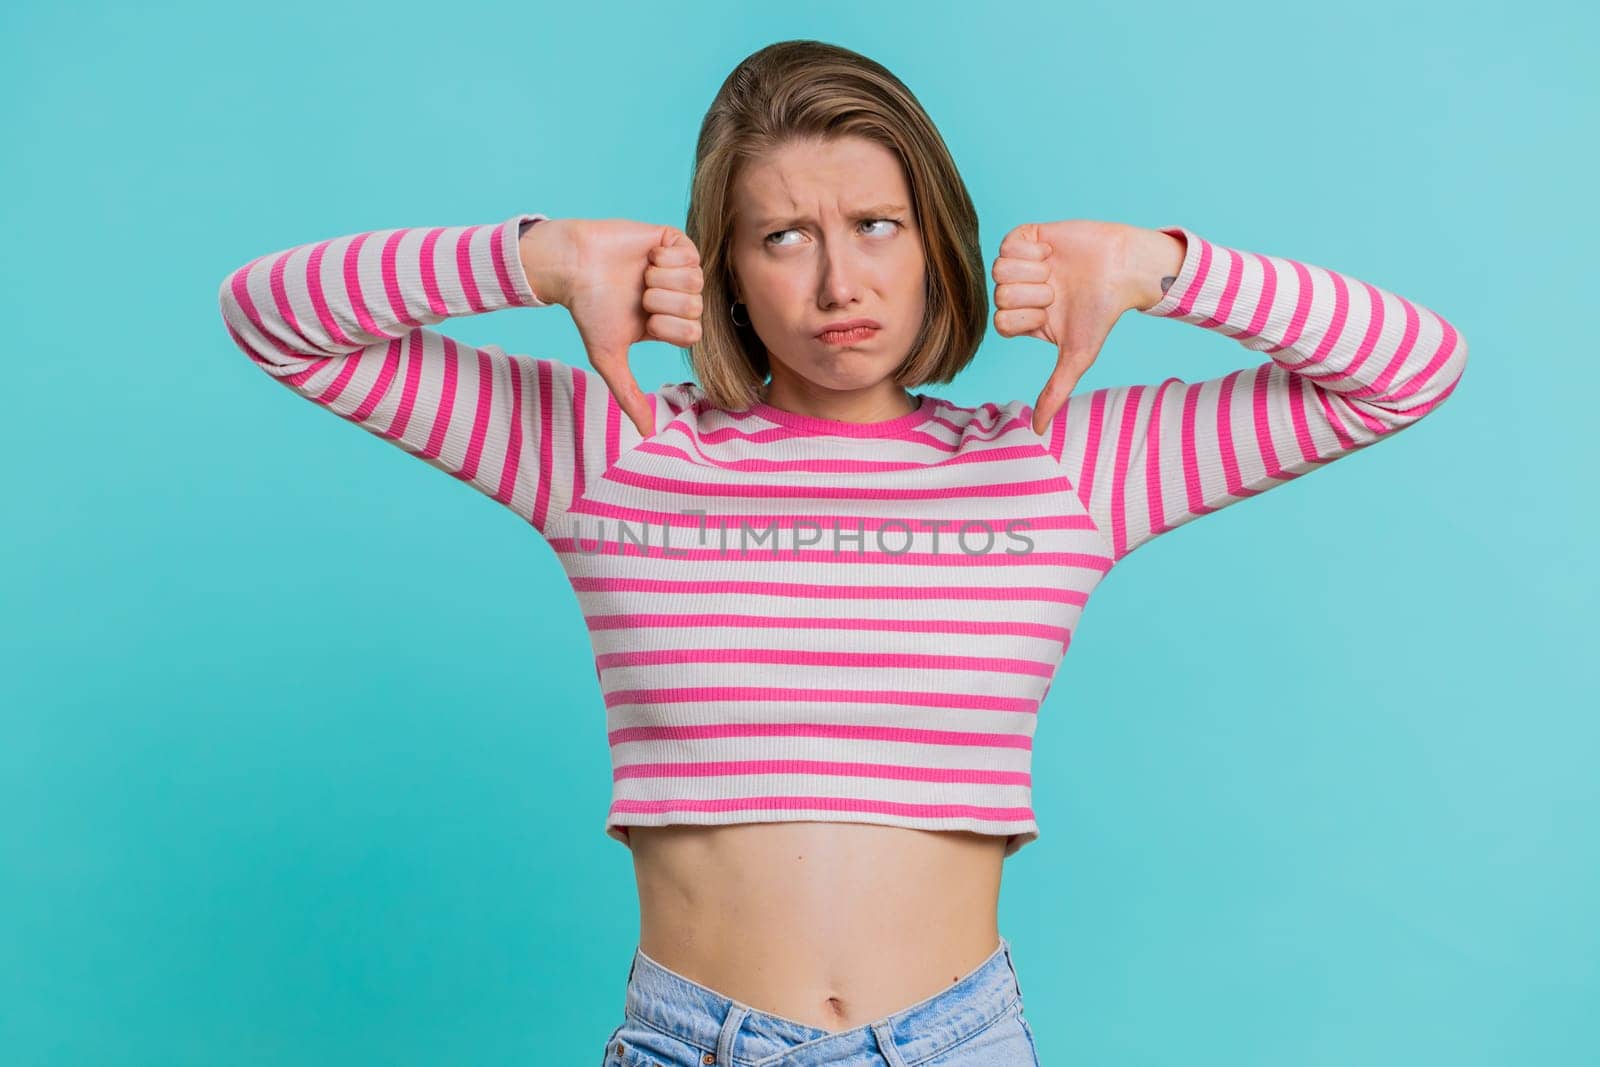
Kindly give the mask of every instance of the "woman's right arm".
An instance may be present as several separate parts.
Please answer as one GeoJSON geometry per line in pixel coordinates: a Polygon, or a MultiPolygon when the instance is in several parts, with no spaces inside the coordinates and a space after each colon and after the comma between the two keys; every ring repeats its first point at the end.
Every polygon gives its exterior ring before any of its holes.
{"type": "Polygon", "coordinates": [[[549,226],[542,214],[521,214],[498,224],[371,231],[310,243],[257,258],[229,273],[219,288],[221,313],[234,342],[258,367],[292,390],[468,484],[515,512],[541,533],[617,455],[642,437],[596,373],[554,360],[507,354],[497,346],[472,347],[428,328],[450,317],[555,303],[561,265],[525,261],[536,241],[521,242],[523,229],[549,226]],[[552,299],[535,294],[536,281],[552,299]]]}

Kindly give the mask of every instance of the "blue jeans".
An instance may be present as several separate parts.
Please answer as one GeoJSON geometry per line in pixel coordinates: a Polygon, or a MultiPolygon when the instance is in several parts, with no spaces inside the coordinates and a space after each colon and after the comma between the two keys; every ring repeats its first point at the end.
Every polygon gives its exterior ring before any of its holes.
{"type": "Polygon", "coordinates": [[[938,994],[881,1019],[847,1031],[832,1032],[751,1008],[684,977],[636,950],[625,995],[625,1020],[607,1040],[601,1067],[799,1067],[1023,1067],[1039,1065],[1033,1035],[1023,1015],[1021,990],[1005,937],[984,962],[938,994]]]}

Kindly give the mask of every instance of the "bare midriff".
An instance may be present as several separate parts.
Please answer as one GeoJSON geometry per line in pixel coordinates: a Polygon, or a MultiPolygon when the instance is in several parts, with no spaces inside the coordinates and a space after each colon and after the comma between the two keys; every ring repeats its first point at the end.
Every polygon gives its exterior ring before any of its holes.
{"type": "Polygon", "coordinates": [[[642,914],[639,950],[670,970],[755,1009],[835,1033],[872,1022],[942,992],[999,948],[997,910],[1006,837],[959,831],[932,831],[862,823],[792,821],[714,826],[628,827],[642,914]]]}

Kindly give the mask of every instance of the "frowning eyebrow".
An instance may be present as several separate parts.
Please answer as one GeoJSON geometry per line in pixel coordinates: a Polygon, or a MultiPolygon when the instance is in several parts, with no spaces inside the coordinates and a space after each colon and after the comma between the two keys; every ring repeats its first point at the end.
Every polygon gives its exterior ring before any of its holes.
{"type": "MultiPolygon", "coordinates": [[[[871,218],[880,218],[891,215],[902,215],[907,213],[909,209],[903,205],[892,203],[882,203],[859,209],[849,216],[852,221],[871,218]]],[[[793,216],[770,217],[758,221],[757,226],[761,229],[774,231],[811,221],[809,217],[797,215],[793,216]]]]}

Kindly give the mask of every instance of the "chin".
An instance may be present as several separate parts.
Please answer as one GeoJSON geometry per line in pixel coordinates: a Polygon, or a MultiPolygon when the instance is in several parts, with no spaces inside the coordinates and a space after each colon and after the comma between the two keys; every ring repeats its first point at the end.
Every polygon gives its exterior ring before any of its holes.
{"type": "Polygon", "coordinates": [[[901,360],[889,360],[877,355],[861,352],[842,352],[836,354],[826,365],[806,372],[796,371],[801,376],[818,387],[842,391],[860,390],[874,386],[892,377],[901,360]]]}

